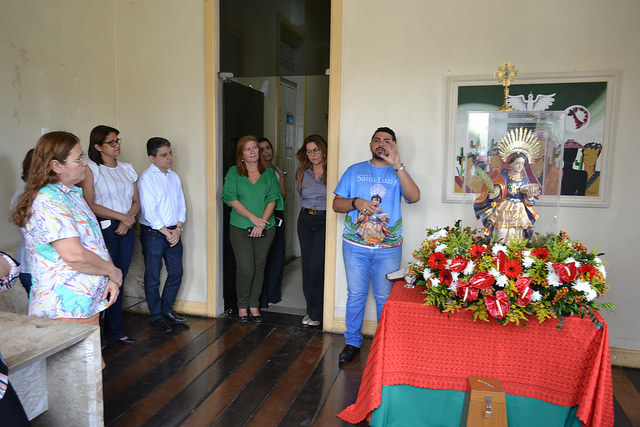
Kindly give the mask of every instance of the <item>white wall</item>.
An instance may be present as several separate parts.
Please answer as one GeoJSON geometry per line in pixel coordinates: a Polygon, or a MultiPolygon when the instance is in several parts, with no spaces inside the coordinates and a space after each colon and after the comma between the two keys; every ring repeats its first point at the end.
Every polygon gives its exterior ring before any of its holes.
{"type": "Polygon", "coordinates": [[[0,216],[0,247],[16,246],[20,235],[16,227],[8,221],[8,203],[15,190],[24,185],[20,179],[22,161],[27,151],[34,146],[41,133],[41,129],[71,131],[80,138],[85,150],[91,128],[99,123],[114,123],[116,116],[115,69],[114,64],[113,3],[98,1],[35,1],[3,0],[0,7],[0,91],[2,98],[0,109],[0,199],[4,207],[0,216]]]}
{"type": "Polygon", "coordinates": [[[204,0],[175,1],[171,0],[117,0],[115,25],[117,41],[117,83],[119,128],[135,146],[135,153],[129,153],[138,172],[142,173],[150,164],[146,152],[146,141],[152,136],[161,136],[171,140],[174,155],[173,170],[181,176],[187,207],[187,218],[183,236],[184,254],[183,261],[184,273],[183,282],[177,299],[204,303],[206,299],[206,188],[205,100],[204,0]]]}
{"type": "MultiPolygon", "coordinates": [[[[510,61],[523,73],[620,70],[622,74],[615,127],[611,204],[609,208],[566,208],[561,211],[559,227],[591,248],[597,246],[609,263],[607,280],[612,286],[605,300],[619,305],[614,314],[604,314],[610,326],[611,344],[616,347],[640,350],[640,315],[635,307],[640,296],[633,259],[640,250],[640,228],[635,220],[640,205],[634,191],[639,176],[636,163],[640,155],[639,133],[640,55],[637,46],[640,41],[640,29],[636,22],[640,12],[640,2],[633,0],[615,0],[605,3],[543,0],[532,3],[501,1],[423,1],[349,0],[344,2],[340,151],[340,174],[351,164],[368,158],[367,144],[373,129],[386,124],[397,132],[402,160],[422,191],[422,199],[417,205],[404,208],[405,240],[402,263],[411,262],[411,253],[422,241],[425,228],[452,224],[464,206],[442,203],[447,92],[446,77],[453,75],[492,75],[504,61],[510,61]]],[[[344,265],[338,247],[336,281],[336,315],[343,313],[346,300],[344,265]]],[[[368,304],[367,319],[375,319],[373,304],[368,304]]]]}
{"type": "MultiPolygon", "coordinates": [[[[42,128],[71,131],[79,136],[86,151],[90,130],[97,124],[111,125],[120,129],[123,143],[121,160],[132,163],[140,175],[149,165],[145,145],[150,136],[163,136],[172,141],[175,154],[174,169],[182,178],[188,209],[184,238],[185,252],[184,263],[185,273],[178,299],[199,303],[206,301],[206,189],[204,70],[204,0],[186,0],[178,2],[167,0],[108,1],[90,0],[7,0],[0,3],[0,86],[3,101],[0,105],[0,177],[1,181],[0,196],[7,206],[11,195],[20,185],[20,165],[27,150],[35,145],[42,128]]],[[[0,219],[0,247],[13,247],[20,237],[16,227],[5,219],[9,209],[0,219]]]]}

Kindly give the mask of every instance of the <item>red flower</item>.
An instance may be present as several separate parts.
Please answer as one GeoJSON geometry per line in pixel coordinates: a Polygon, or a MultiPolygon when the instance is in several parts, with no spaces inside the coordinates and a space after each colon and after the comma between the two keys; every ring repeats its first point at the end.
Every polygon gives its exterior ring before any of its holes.
{"type": "Polygon", "coordinates": [[[450,271],[445,269],[440,271],[440,282],[445,285],[447,286],[451,284],[452,282],[452,275],[450,271]]]}
{"type": "Polygon", "coordinates": [[[530,286],[531,282],[531,279],[527,277],[521,277],[516,281],[515,286],[517,291],[520,295],[517,301],[518,304],[523,305],[527,305],[531,303],[532,290],[530,286]]]}
{"type": "Polygon", "coordinates": [[[562,263],[553,263],[553,267],[560,278],[565,284],[572,281],[576,278],[577,274],[577,269],[574,262],[566,264],[562,263]]]}
{"type": "Polygon", "coordinates": [[[548,259],[549,255],[549,250],[546,248],[541,248],[543,247],[539,248],[534,249],[531,254],[535,258],[543,260],[548,259]]]}
{"type": "Polygon", "coordinates": [[[506,254],[502,251],[497,251],[499,252],[495,255],[494,262],[498,271],[503,272],[505,267],[506,261],[506,254]]]}
{"type": "Polygon", "coordinates": [[[589,264],[583,264],[579,269],[580,274],[587,278],[590,276],[592,277],[597,276],[599,272],[596,268],[589,264]]]}
{"type": "Polygon", "coordinates": [[[459,281],[457,287],[457,293],[458,297],[464,301],[469,302],[475,301],[478,297],[478,290],[465,281],[459,281]]]}
{"type": "Polygon", "coordinates": [[[469,279],[469,283],[473,286],[478,289],[484,289],[488,288],[494,284],[495,280],[494,276],[486,272],[482,272],[474,275],[469,279]]]}
{"type": "Polygon", "coordinates": [[[467,267],[468,261],[462,257],[458,256],[453,259],[449,268],[450,268],[451,271],[460,273],[461,272],[467,267]]]}
{"type": "Polygon", "coordinates": [[[495,296],[485,296],[485,304],[489,313],[494,317],[498,319],[504,318],[510,310],[510,306],[509,299],[507,295],[504,291],[497,291],[495,296]]]}
{"type": "Polygon", "coordinates": [[[470,248],[469,252],[470,256],[475,257],[480,257],[484,255],[486,253],[487,249],[484,245],[475,245],[470,248]]]}
{"type": "Polygon", "coordinates": [[[444,269],[446,264],[446,256],[441,252],[436,252],[431,255],[430,255],[428,260],[428,264],[431,269],[444,269]]]}
{"type": "Polygon", "coordinates": [[[522,272],[522,267],[519,260],[513,259],[509,259],[508,261],[507,259],[504,269],[504,273],[507,277],[511,278],[515,278],[519,276],[522,272]]]}

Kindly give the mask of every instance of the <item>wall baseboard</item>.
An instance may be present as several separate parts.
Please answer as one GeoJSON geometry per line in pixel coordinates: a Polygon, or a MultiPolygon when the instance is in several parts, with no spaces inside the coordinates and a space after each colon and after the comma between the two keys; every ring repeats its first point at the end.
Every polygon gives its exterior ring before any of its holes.
{"type": "Polygon", "coordinates": [[[619,366],[636,368],[640,368],[640,350],[636,350],[622,349],[612,347],[610,348],[611,364],[614,365],[619,366]]]}
{"type": "Polygon", "coordinates": [[[199,302],[185,301],[179,300],[174,303],[174,311],[184,314],[200,316],[207,316],[207,311],[206,302],[199,302]]]}

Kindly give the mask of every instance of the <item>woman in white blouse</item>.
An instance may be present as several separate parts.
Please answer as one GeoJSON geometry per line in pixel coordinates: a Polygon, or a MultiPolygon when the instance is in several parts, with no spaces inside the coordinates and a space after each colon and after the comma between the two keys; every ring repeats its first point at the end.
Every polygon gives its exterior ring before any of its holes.
{"type": "MultiPolygon", "coordinates": [[[[141,206],[136,183],[138,176],[131,164],[118,161],[117,157],[121,154],[121,141],[118,130],[108,126],[100,125],[91,130],[88,154],[90,159],[86,177],[82,184],[84,198],[99,220],[105,242],[113,262],[122,272],[122,281],[123,285],[133,254],[135,235],[134,228],[135,216],[141,206]]],[[[129,337],[123,332],[122,303],[123,289],[121,289],[117,301],[105,311],[103,335],[106,340],[112,340],[125,344],[133,344],[137,341],[129,337]]]]}

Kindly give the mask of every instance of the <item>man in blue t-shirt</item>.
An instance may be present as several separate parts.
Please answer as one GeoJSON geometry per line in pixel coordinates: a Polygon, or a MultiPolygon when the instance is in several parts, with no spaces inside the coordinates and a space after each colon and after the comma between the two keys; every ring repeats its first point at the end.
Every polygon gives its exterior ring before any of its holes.
{"type": "Polygon", "coordinates": [[[348,294],[346,308],[346,330],[345,335],[346,345],[340,355],[339,360],[340,364],[348,363],[358,354],[363,339],[361,332],[366,301],[371,281],[379,319],[383,308],[391,289],[391,283],[385,277],[387,273],[398,270],[401,262],[402,232],[401,199],[403,195],[407,203],[416,203],[420,197],[420,191],[400,160],[395,133],[390,128],[381,127],[374,132],[370,145],[372,156],[371,160],[355,164],[349,167],[340,180],[334,192],[333,211],[346,214],[343,235],[343,251],[347,280],[348,294]]]}

